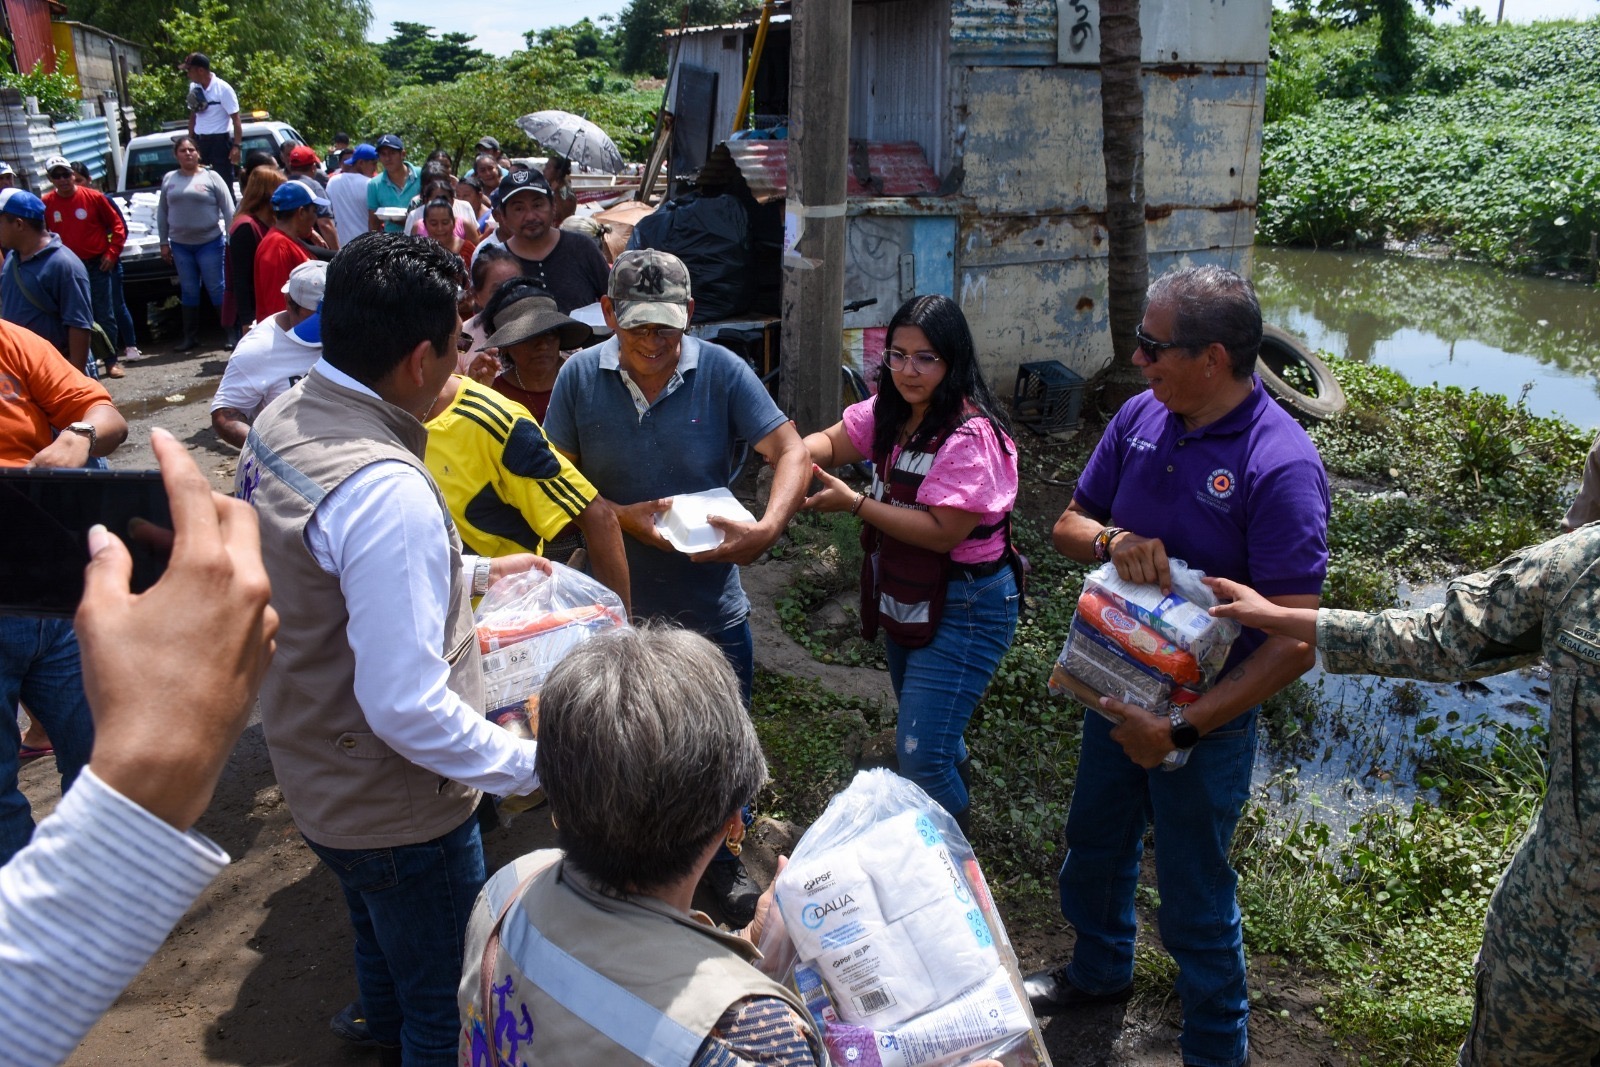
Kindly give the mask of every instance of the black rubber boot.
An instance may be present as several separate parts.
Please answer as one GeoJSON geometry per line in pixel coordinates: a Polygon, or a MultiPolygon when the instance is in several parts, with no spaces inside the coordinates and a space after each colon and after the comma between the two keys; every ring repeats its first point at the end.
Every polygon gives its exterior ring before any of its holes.
{"type": "Polygon", "coordinates": [[[199,346],[197,337],[200,313],[200,307],[183,306],[181,309],[183,326],[183,338],[180,344],[176,346],[175,351],[182,352],[188,352],[199,346]]]}

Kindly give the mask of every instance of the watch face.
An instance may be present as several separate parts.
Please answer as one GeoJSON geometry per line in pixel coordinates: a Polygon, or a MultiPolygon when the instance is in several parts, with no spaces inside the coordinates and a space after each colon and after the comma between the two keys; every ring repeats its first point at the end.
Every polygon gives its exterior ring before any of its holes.
{"type": "Polygon", "coordinates": [[[1200,736],[1197,728],[1185,720],[1180,712],[1174,711],[1170,716],[1172,740],[1175,746],[1182,749],[1189,749],[1198,743],[1200,736]]]}

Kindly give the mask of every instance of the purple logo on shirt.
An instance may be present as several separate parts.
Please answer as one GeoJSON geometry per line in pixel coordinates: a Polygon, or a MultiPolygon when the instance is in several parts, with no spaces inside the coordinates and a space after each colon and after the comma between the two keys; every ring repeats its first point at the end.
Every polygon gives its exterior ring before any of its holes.
{"type": "Polygon", "coordinates": [[[1212,497],[1219,499],[1226,499],[1232,495],[1236,486],[1236,481],[1234,473],[1222,467],[1210,473],[1207,488],[1212,497]]]}

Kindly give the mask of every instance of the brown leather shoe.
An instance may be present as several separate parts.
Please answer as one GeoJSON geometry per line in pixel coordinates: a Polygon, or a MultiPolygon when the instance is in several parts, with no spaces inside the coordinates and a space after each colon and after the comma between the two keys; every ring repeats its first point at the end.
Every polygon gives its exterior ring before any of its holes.
{"type": "Polygon", "coordinates": [[[125,377],[126,373],[123,367],[120,363],[115,363],[110,366],[106,373],[108,377],[115,379],[121,379],[125,377]]]}

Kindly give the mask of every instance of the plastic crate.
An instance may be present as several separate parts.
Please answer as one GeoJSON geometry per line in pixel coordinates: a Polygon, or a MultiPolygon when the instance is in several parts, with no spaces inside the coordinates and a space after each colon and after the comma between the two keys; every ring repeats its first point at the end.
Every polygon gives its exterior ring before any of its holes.
{"type": "Polygon", "coordinates": [[[1026,363],[1019,366],[1012,406],[1014,421],[1040,434],[1059,433],[1076,429],[1079,423],[1082,400],[1087,382],[1083,378],[1058,361],[1051,360],[1026,363]]]}

